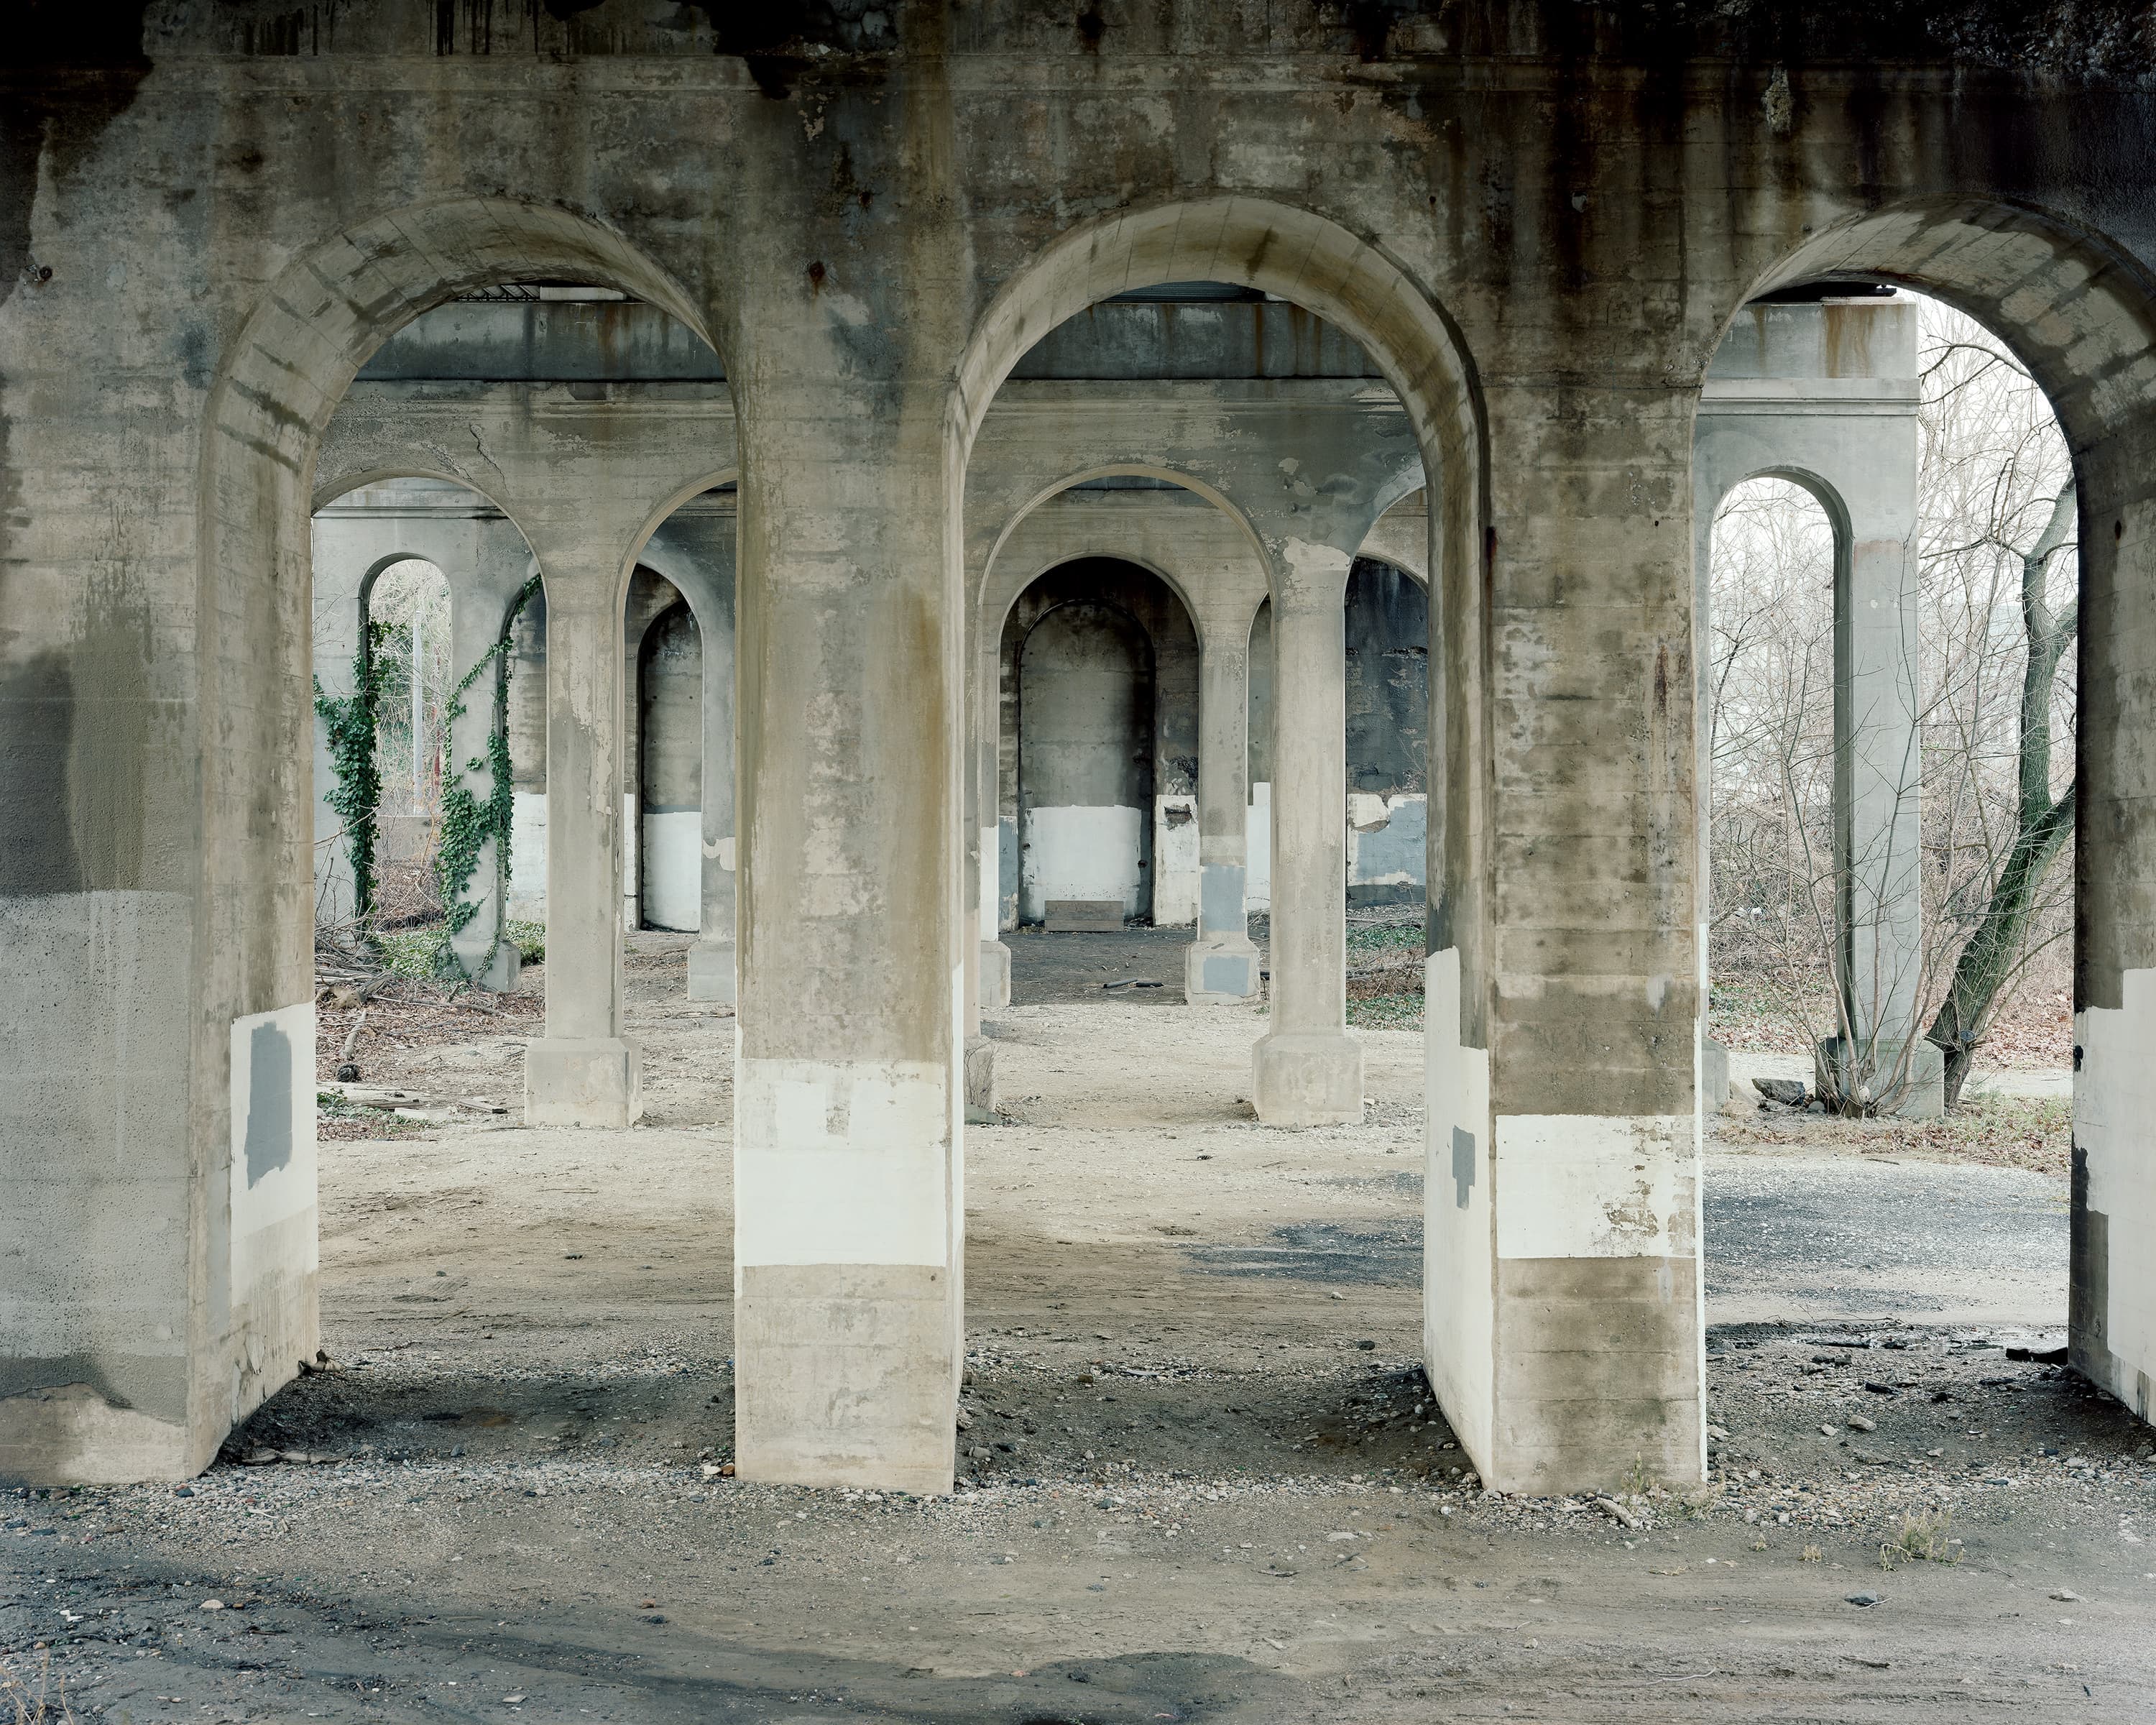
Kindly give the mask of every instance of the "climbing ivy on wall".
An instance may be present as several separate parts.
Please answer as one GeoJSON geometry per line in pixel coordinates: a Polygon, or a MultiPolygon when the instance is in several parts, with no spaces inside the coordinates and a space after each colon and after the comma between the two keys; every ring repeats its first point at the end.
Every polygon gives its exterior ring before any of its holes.
{"type": "Polygon", "coordinates": [[[385,624],[369,622],[352,663],[353,693],[342,698],[326,696],[317,677],[313,683],[315,711],[325,726],[330,762],[336,782],[326,799],[344,823],[355,895],[355,918],[363,927],[374,904],[377,817],[382,787],[376,749],[377,720],[391,667],[377,652],[388,634],[385,624]]]}
{"type": "MultiPolygon", "coordinates": [[[[478,913],[480,906],[466,896],[485,845],[490,839],[495,845],[495,883],[498,889],[510,871],[514,788],[507,735],[507,703],[511,638],[516,619],[542,584],[536,574],[519,590],[496,639],[459,680],[449,698],[444,726],[450,728],[466,711],[463,699],[491,666],[494,672],[493,709],[485,756],[472,757],[465,767],[490,774],[490,792],[483,803],[465,783],[465,769],[454,769],[444,781],[439,835],[434,868],[446,922],[435,963],[444,974],[461,973],[451,943],[478,913]]],[[[503,919],[497,915],[492,941],[475,973],[484,976],[491,968],[503,938],[503,919]]]]}

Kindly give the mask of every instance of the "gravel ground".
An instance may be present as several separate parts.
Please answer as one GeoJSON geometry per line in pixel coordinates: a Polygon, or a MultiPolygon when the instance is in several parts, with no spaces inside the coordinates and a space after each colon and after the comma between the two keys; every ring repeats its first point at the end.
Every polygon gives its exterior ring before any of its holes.
{"type": "MultiPolygon", "coordinates": [[[[659,1123],[619,1134],[422,1122],[324,1148],[324,1365],[268,1404],[208,1476],[190,1484],[0,1497],[0,1669],[20,1697],[59,1688],[78,1719],[983,1720],[1963,1720],[2009,1704],[2031,1719],[2147,1717],[2156,1587],[2156,1459],[2148,1430],[2038,1353],[2059,1340],[2063,1233],[2051,1177],[1748,1145],[1709,1157],[1711,1480],[1690,1490],[1634,1476],[1606,1498],[1498,1498],[1473,1478],[1419,1378],[1420,1039],[1368,1032],[1370,1117],[1360,1127],[1288,1133],[1257,1126],[1243,1100],[1257,1014],[1021,1004],[996,1025],[1006,1124],[968,1133],[968,1381],[960,1414],[965,1481],[950,1498],[811,1491],[732,1479],[728,1019],[678,1003],[679,943],[638,937],[629,995],[659,1123]]],[[[485,1097],[507,1086],[521,1043],[444,1029],[438,1040],[388,1034],[367,1081],[485,1097]]]]}

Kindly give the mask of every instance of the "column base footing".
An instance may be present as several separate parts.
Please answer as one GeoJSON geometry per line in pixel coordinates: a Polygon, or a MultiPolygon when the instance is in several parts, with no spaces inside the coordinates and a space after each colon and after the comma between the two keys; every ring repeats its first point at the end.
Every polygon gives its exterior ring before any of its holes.
{"type": "Polygon", "coordinates": [[[485,946],[468,952],[453,948],[453,954],[460,970],[474,987],[504,993],[515,988],[521,972],[521,952],[516,943],[504,934],[483,971],[475,968],[489,957],[485,946]]]}
{"type": "Polygon", "coordinates": [[[735,1457],[740,1479],[832,1488],[863,1488],[932,1495],[950,1492],[955,1478],[955,1404],[960,1370],[955,1266],[749,1265],[739,1266],[736,1324],[735,1457]]]}
{"type": "Polygon", "coordinates": [[[1363,1054],[1361,1044],[1343,1030],[1317,1032],[1274,1032],[1258,1041],[1253,1051],[1253,1098],[1260,1122],[1269,1125],[1301,1127],[1357,1122],[1363,1117],[1363,1054]]]}
{"type": "Polygon", "coordinates": [[[1256,1000],[1260,993],[1260,963],[1257,947],[1245,936],[1202,936],[1185,950],[1185,989],[1187,1003],[1194,1005],[1243,1004],[1256,1000]]]}
{"type": "Polygon", "coordinates": [[[1885,1088],[1892,1085],[1907,1046],[1907,1062],[1900,1096],[1882,1113],[1905,1119],[1938,1119],[1946,1114],[1944,1052],[1927,1039],[1918,1038],[1907,1044],[1880,1037],[1871,1044],[1868,1059],[1857,1061],[1853,1073],[1847,1039],[1835,1036],[1823,1040],[1815,1050],[1815,1089],[1822,1095],[1840,1094],[1846,1086],[1885,1088]]]}
{"type": "Polygon", "coordinates": [[[641,1117],[640,1055],[633,1045],[620,1039],[578,1039],[547,1037],[531,1043],[526,1051],[525,1073],[525,1122],[530,1126],[567,1126],[625,1128],[641,1117]]]}

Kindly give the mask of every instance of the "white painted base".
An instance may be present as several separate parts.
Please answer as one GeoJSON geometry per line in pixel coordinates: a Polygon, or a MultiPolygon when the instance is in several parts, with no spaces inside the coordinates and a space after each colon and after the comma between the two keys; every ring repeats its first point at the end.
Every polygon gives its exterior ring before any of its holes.
{"type": "Polygon", "coordinates": [[[1489,1055],[1461,1042],[1461,967],[1457,948],[1446,948],[1425,958],[1425,1098],[1426,1150],[1424,1194],[1424,1356],[1426,1374],[1463,1450],[1479,1472],[1491,1467],[1495,1423],[1494,1361],[1496,1330],[1489,1055]]]}
{"type": "Polygon", "coordinates": [[[1189,927],[1199,921],[1201,880],[1199,832],[1195,796],[1183,794],[1155,797],[1152,918],[1154,927],[1189,927]]]}
{"type": "Polygon", "coordinates": [[[642,816],[642,919],[646,927],[694,932],[701,927],[702,883],[702,819],[701,809],[646,811],[642,816]]]}
{"type": "Polygon", "coordinates": [[[562,1126],[624,1128],[641,1117],[640,1057],[635,1047],[619,1039],[546,1038],[531,1043],[526,1050],[525,1119],[528,1126],[562,1126]]]}
{"type": "Polygon", "coordinates": [[[2115,1395],[2144,1421],[2156,1420],[2156,1256],[2146,1244],[2156,1237],[2156,969],[2136,968],[2124,973],[2119,1008],[2085,1008],[2075,1016],[2074,1142],[2076,1165],[2072,1197],[2073,1255],[2069,1307],[2069,1345],[2075,1369],[2115,1395]]]}
{"type": "MultiPolygon", "coordinates": [[[[736,1461],[742,1478],[931,1493],[951,1490],[955,1460],[954,1401],[961,1361],[963,1216],[963,1137],[954,1122],[953,1065],[924,1062],[834,1062],[742,1056],[736,1065],[735,1241],[736,1461]]],[[[950,983],[954,1019],[962,988],[955,973],[950,983]]]]}
{"type": "Polygon", "coordinates": [[[1270,875],[1271,856],[1270,783],[1256,781],[1250,786],[1250,801],[1246,809],[1245,901],[1247,915],[1270,911],[1270,875]]]}
{"type": "Polygon", "coordinates": [[[1132,807],[1032,808],[1028,814],[1021,865],[1022,916],[1029,922],[1042,921],[1050,900],[1113,900],[1121,902],[1126,917],[1142,914],[1147,907],[1145,880],[1140,864],[1143,813],[1132,807]]]}
{"type": "Polygon", "coordinates": [[[1276,1032],[1259,1040],[1254,1050],[1254,1100],[1260,1122],[1281,1127],[1306,1127],[1360,1122],[1363,1114],[1363,1057],[1361,1044],[1345,1031],[1305,1033],[1276,1032]]]}

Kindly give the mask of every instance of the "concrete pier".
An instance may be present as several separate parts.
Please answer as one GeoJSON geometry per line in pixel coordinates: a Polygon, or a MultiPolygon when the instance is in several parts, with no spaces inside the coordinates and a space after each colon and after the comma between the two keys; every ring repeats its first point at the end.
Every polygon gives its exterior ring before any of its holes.
{"type": "Polygon", "coordinates": [[[1292,547],[1283,558],[1274,611],[1276,670],[1271,945],[1272,1026],[1254,1050],[1254,1101],[1260,1120],[1273,1125],[1312,1126],[1358,1120],[1363,1106],[1362,1049],[1345,1029],[1345,726],[1344,596],[1351,557],[1336,549],[1305,544],[1292,547]]]}

